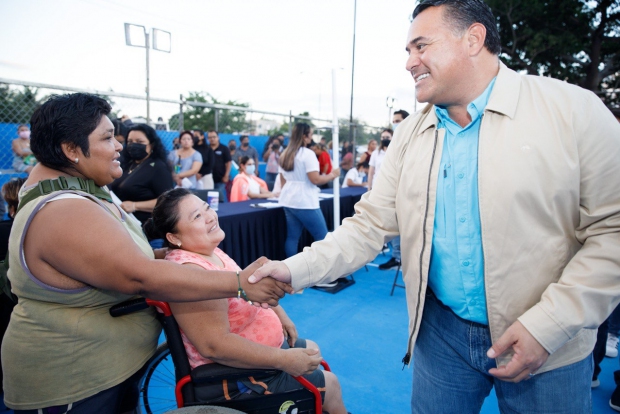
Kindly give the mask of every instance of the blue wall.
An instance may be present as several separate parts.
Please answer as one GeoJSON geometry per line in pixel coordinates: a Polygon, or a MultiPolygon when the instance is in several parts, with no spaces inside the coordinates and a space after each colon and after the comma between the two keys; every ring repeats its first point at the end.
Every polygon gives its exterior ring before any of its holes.
{"type": "MultiPolygon", "coordinates": [[[[17,128],[19,124],[0,123],[0,170],[7,170],[12,169],[13,155],[11,147],[11,143],[13,139],[17,138],[17,128]]],[[[172,148],[172,140],[179,135],[178,131],[157,131],[158,136],[161,138],[164,145],[169,152],[172,148]]],[[[250,145],[257,149],[260,158],[262,156],[263,148],[269,137],[267,136],[249,136],[250,141],[250,145]]],[[[239,139],[240,135],[226,134],[219,134],[220,141],[223,145],[227,145],[230,139],[234,139],[239,147],[239,139]]],[[[0,174],[0,187],[12,177],[25,176],[25,174],[0,174]]],[[[259,170],[261,177],[265,177],[265,164],[260,159],[259,170]]]]}

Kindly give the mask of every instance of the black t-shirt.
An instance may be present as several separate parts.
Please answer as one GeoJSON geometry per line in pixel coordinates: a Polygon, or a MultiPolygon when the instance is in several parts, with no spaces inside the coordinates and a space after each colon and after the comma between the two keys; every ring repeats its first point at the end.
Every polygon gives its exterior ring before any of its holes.
{"type": "MultiPolygon", "coordinates": [[[[109,185],[110,190],[114,192],[121,201],[145,201],[155,199],[164,192],[174,187],[171,171],[165,162],[159,159],[153,160],[148,158],[137,166],[132,163],[123,172],[122,176],[109,185]]],[[[151,217],[151,213],[146,212],[136,211],[133,215],[143,223],[151,217]]]]}
{"type": "MultiPolygon", "coordinates": [[[[13,222],[13,219],[6,220],[0,221],[0,260],[5,260],[6,255],[8,250],[8,242],[13,222]]],[[[0,294],[1,296],[1,291],[0,294]]]]}
{"type": "Polygon", "coordinates": [[[220,143],[220,144],[214,151],[213,179],[215,183],[221,183],[222,179],[226,172],[226,163],[232,160],[231,156],[230,151],[227,146],[225,146],[220,143]]]}
{"type": "Polygon", "coordinates": [[[201,154],[203,159],[203,163],[199,171],[199,174],[204,175],[211,174],[213,170],[214,162],[214,153],[209,144],[205,141],[201,144],[195,144],[193,148],[201,154]]]}

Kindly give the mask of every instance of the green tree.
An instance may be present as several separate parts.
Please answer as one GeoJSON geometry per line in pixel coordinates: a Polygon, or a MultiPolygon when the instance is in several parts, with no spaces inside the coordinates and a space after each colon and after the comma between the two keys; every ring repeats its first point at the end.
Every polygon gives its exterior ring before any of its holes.
{"type": "MultiPolygon", "coordinates": [[[[288,137],[289,133],[289,122],[285,122],[278,127],[268,131],[268,135],[271,136],[278,134],[282,134],[288,137]]],[[[305,111],[293,116],[293,125],[300,122],[308,123],[311,127],[315,127],[314,123],[310,120],[303,118],[299,117],[312,117],[308,111],[305,111]]]]}
{"type": "MultiPolygon", "coordinates": [[[[355,143],[358,145],[367,144],[372,139],[378,140],[381,130],[367,125],[356,118],[353,118],[355,143]]],[[[341,118],[339,121],[339,142],[341,143],[349,140],[349,136],[350,127],[348,118],[341,118]]],[[[320,130],[320,134],[325,137],[326,141],[329,142],[333,140],[332,129],[320,130]]]]}
{"type": "MultiPolygon", "coordinates": [[[[210,94],[205,92],[190,92],[186,98],[187,104],[184,109],[183,116],[183,129],[200,129],[205,131],[216,128],[215,115],[216,109],[198,105],[201,103],[212,104],[217,104],[241,107],[248,107],[248,103],[241,103],[230,100],[226,102],[218,100],[210,94]]],[[[228,109],[220,109],[218,115],[218,132],[227,133],[232,133],[241,132],[247,129],[246,112],[242,110],[228,109]]],[[[168,121],[171,129],[180,129],[180,125],[179,114],[174,114],[168,121]]]]}
{"type": "Polygon", "coordinates": [[[511,68],[535,74],[561,79],[593,91],[610,107],[617,107],[620,103],[620,0],[486,0],[496,16],[499,25],[502,47],[501,59],[511,68]]]}
{"type": "Polygon", "coordinates": [[[0,123],[29,123],[33,112],[39,107],[41,100],[37,99],[38,89],[26,87],[19,89],[12,88],[5,84],[0,84],[0,123]]]}

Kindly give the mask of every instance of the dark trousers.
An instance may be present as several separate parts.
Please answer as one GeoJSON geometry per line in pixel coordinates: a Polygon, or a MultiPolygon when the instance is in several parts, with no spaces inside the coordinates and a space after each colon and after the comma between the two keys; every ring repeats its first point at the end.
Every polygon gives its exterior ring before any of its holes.
{"type": "Polygon", "coordinates": [[[597,340],[593,351],[594,367],[593,376],[592,380],[596,380],[601,371],[600,364],[605,357],[609,318],[600,325],[597,335],[597,340]]]}

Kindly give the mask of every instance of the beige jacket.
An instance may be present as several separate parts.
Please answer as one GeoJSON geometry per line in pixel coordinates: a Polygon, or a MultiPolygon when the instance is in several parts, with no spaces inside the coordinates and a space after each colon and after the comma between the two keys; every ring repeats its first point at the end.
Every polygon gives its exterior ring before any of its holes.
{"type": "MultiPolygon", "coordinates": [[[[593,350],[597,328],[620,301],[620,126],[609,111],[593,93],[554,79],[520,75],[500,63],[500,70],[482,120],[479,138],[479,202],[484,260],[485,287],[490,331],[494,342],[517,318],[551,355],[539,372],[551,370],[583,359],[593,350]]],[[[437,121],[433,105],[429,105],[401,123],[387,152],[377,184],[356,206],[356,215],[345,220],[339,229],[285,262],[291,271],[295,290],[331,280],[356,270],[375,257],[385,242],[400,233],[403,269],[410,320],[410,338],[406,354],[411,355],[420,324],[427,285],[434,221],[436,194],[444,131],[436,129],[437,121]]],[[[506,364],[511,354],[498,359],[498,364],[506,364]]]]}

